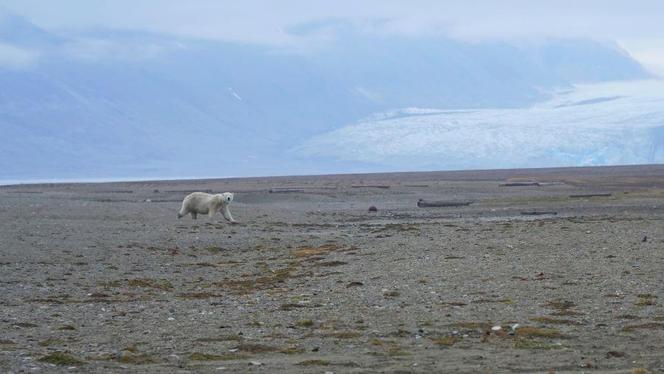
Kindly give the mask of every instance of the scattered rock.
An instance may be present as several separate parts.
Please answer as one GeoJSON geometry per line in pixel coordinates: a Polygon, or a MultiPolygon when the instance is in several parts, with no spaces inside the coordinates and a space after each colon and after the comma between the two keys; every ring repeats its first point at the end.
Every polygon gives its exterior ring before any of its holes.
{"type": "Polygon", "coordinates": [[[374,206],[370,206],[368,210],[370,212],[376,212],[379,210],[374,206]]]}

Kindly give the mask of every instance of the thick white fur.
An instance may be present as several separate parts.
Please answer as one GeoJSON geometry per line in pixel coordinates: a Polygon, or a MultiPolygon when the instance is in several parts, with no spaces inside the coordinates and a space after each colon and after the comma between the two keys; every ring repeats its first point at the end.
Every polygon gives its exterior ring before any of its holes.
{"type": "Polygon", "coordinates": [[[230,203],[233,201],[234,193],[227,192],[219,194],[210,194],[202,192],[193,192],[184,198],[181,209],[178,214],[178,219],[190,213],[193,219],[197,219],[197,214],[208,214],[211,219],[220,209],[224,217],[224,218],[232,223],[236,222],[231,215],[229,208],[230,203]]]}

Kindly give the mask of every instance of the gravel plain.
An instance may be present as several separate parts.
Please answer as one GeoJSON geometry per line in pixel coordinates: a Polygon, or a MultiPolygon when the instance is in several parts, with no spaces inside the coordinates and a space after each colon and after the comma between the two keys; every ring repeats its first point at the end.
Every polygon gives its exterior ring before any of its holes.
{"type": "Polygon", "coordinates": [[[664,166],[377,174],[141,182],[0,186],[0,372],[114,372],[415,373],[586,372],[631,373],[664,372],[664,166]],[[182,197],[192,191],[235,192],[232,214],[240,224],[230,225],[222,216],[176,219],[182,197]],[[417,201],[472,202],[466,206],[418,208],[417,201]]]}

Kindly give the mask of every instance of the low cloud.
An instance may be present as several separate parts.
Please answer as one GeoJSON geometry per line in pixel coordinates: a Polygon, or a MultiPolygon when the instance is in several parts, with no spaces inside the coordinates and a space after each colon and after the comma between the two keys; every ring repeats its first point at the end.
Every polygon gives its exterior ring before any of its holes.
{"type": "Polygon", "coordinates": [[[63,51],[69,56],[77,59],[95,61],[101,60],[106,61],[120,60],[125,61],[135,61],[159,57],[162,54],[173,50],[186,48],[184,44],[176,41],[160,40],[155,40],[116,38],[100,38],[84,37],[73,39],[64,44],[63,51]]]}
{"type": "Polygon", "coordinates": [[[28,68],[37,62],[39,56],[38,52],[32,50],[21,48],[8,44],[0,42],[0,67],[4,68],[17,69],[28,68]]]}

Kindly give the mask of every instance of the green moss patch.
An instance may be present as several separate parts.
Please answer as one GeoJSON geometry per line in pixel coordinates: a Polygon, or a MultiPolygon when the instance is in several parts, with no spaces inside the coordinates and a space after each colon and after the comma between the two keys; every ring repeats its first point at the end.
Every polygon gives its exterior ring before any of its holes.
{"type": "Polygon", "coordinates": [[[433,344],[446,347],[452,346],[459,341],[459,338],[452,336],[445,336],[447,337],[443,337],[431,339],[433,344]]]}
{"type": "Polygon", "coordinates": [[[564,336],[559,331],[555,329],[524,326],[516,329],[516,336],[531,337],[554,338],[561,338],[564,336]]]}
{"type": "Polygon", "coordinates": [[[127,285],[131,287],[145,288],[149,288],[167,291],[173,289],[173,285],[167,280],[160,279],[144,278],[137,278],[135,279],[131,279],[127,281],[127,285]]]}
{"type": "Polygon", "coordinates": [[[296,365],[301,366],[327,366],[331,364],[330,361],[318,359],[311,359],[313,360],[308,360],[302,361],[296,364],[296,365]]]}
{"type": "Polygon", "coordinates": [[[199,353],[198,352],[190,354],[189,359],[193,361],[225,361],[245,359],[250,357],[249,355],[232,353],[226,353],[221,355],[204,353],[199,353]]]}
{"type": "Polygon", "coordinates": [[[532,321],[539,322],[545,324],[550,324],[571,325],[581,325],[582,323],[574,320],[566,319],[555,318],[551,317],[544,316],[540,317],[535,317],[531,318],[532,321]]]}
{"type": "Polygon", "coordinates": [[[70,366],[77,365],[85,363],[84,362],[73,356],[67,353],[63,352],[54,352],[50,354],[42,357],[39,360],[39,361],[61,366],[70,366]]]}

